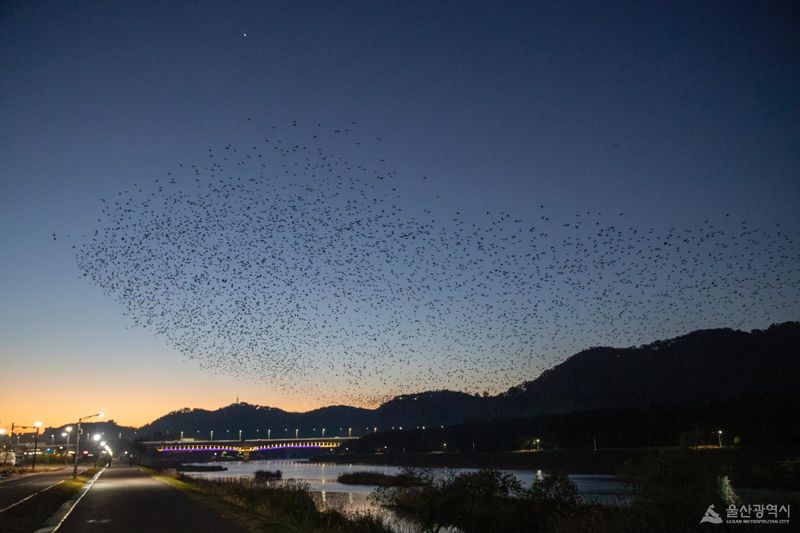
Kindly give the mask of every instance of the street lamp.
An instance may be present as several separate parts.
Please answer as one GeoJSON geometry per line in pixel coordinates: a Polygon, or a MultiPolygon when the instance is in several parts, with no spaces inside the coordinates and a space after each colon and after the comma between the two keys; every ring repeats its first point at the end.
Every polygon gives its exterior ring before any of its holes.
{"type": "Polygon", "coordinates": [[[38,440],[39,430],[43,423],[38,421],[33,424],[36,429],[35,435],[34,454],[32,464],[32,471],[35,471],[36,462],[38,447],[38,440]]]}
{"type": "Polygon", "coordinates": [[[94,414],[78,418],[76,437],[76,449],[74,457],[73,479],[77,479],[77,466],[80,449],[81,422],[88,419],[96,417],[102,418],[104,414],[101,410],[101,412],[94,414]]]}
{"type": "MultiPolygon", "coordinates": [[[[4,470],[8,460],[8,452],[4,454],[3,464],[4,470]]],[[[0,428],[0,437],[2,437],[6,435],[6,429],[4,428],[0,428]]],[[[7,451],[5,447],[1,448],[7,451]]],[[[9,444],[11,444],[11,442],[9,439],[9,444]]]]}
{"type": "MultiPolygon", "coordinates": [[[[23,426],[19,425],[15,427],[26,429],[35,429],[35,438],[34,451],[31,471],[35,470],[36,461],[36,457],[38,450],[38,441],[39,429],[43,423],[36,421],[33,426],[23,426]]],[[[15,426],[15,424],[12,424],[12,431],[15,426]]],[[[18,435],[18,444],[19,442],[19,432],[18,435]]]]}
{"type": "Polygon", "coordinates": [[[69,450],[69,440],[70,434],[72,430],[72,426],[66,426],[64,432],[62,432],[61,436],[65,438],[65,452],[68,458],[69,450]]]}
{"type": "Polygon", "coordinates": [[[718,430],[717,433],[718,439],[718,443],[720,449],[722,446],[721,440],[721,436],[723,432],[722,430],[718,430]]]}
{"type": "Polygon", "coordinates": [[[326,429],[323,427],[321,431],[322,438],[326,437],[325,436],[325,433],[326,429]]]}
{"type": "Polygon", "coordinates": [[[295,437],[296,439],[299,438],[299,430],[297,427],[295,430],[295,437]]]}
{"type": "Polygon", "coordinates": [[[210,441],[213,441],[214,435],[214,431],[212,430],[210,430],[210,441]]]}

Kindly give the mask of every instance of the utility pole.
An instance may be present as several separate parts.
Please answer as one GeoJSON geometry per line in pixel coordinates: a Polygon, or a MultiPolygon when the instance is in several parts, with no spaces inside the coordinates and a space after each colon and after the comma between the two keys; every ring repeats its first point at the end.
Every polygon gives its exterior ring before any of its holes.
{"type": "Polygon", "coordinates": [[[81,424],[82,421],[90,418],[99,417],[103,417],[103,412],[99,412],[99,413],[79,418],[77,423],[76,444],[76,449],[74,458],[73,473],[73,479],[77,479],[77,472],[78,458],[80,450],[81,424]]]}

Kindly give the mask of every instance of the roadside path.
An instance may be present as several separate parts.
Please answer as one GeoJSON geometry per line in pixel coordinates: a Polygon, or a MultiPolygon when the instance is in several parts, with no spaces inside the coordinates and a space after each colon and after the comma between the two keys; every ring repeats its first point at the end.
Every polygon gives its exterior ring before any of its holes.
{"type": "Polygon", "coordinates": [[[135,533],[148,532],[171,533],[241,533],[241,529],[208,509],[195,502],[179,490],[153,478],[144,469],[116,464],[102,474],[58,529],[57,533],[135,533]]]}
{"type": "Polygon", "coordinates": [[[2,516],[2,512],[20,503],[25,499],[41,491],[49,488],[63,480],[71,478],[72,472],[72,468],[60,468],[60,469],[31,474],[25,474],[0,483],[0,516],[2,516]]]}

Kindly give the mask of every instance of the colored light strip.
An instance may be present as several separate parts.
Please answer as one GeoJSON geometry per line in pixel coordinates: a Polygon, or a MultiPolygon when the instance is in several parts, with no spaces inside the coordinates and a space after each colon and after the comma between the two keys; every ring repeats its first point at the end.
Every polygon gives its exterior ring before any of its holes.
{"type": "Polygon", "coordinates": [[[277,450],[292,448],[327,448],[336,447],[338,446],[326,445],[280,445],[276,446],[263,446],[252,448],[241,448],[229,446],[225,447],[166,447],[156,449],[160,452],[181,452],[214,451],[254,451],[277,450]]]}

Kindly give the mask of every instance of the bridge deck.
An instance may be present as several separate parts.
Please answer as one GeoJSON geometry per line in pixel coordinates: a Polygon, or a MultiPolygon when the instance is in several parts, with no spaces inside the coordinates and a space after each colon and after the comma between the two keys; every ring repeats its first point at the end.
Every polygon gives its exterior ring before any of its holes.
{"type": "Polygon", "coordinates": [[[147,441],[140,443],[149,448],[162,452],[201,451],[257,451],[286,448],[336,448],[349,441],[356,440],[356,437],[333,437],[331,438],[264,439],[226,440],[207,440],[201,441],[195,440],[147,441]]]}

